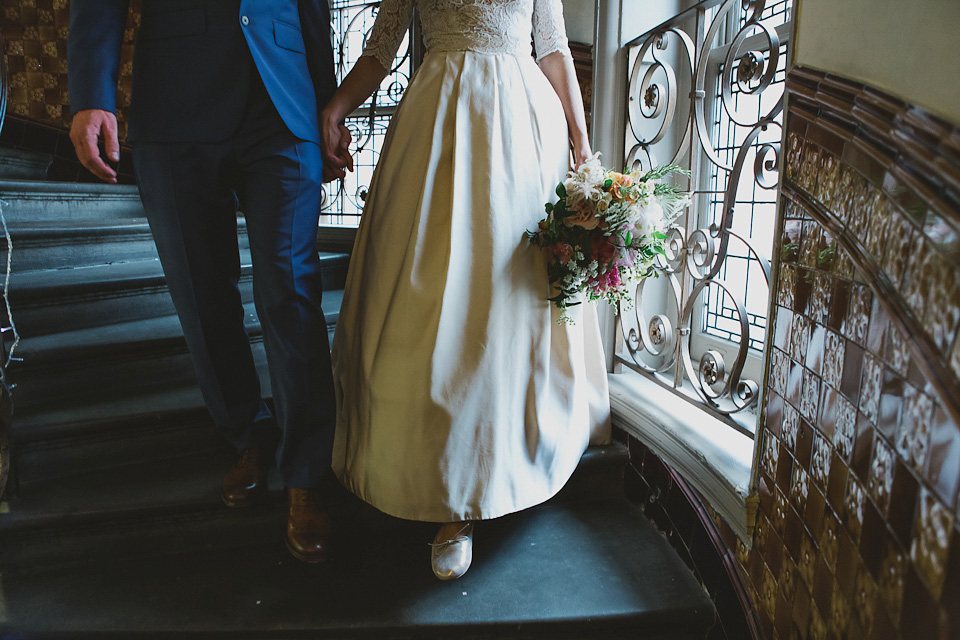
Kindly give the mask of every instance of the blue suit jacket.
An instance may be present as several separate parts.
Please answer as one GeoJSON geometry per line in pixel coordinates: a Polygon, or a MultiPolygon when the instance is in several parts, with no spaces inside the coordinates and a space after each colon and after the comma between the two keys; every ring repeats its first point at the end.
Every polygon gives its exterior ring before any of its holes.
{"type": "MultiPolygon", "coordinates": [[[[141,22],[134,55],[132,100],[128,139],[133,142],[215,142],[224,140],[239,126],[254,66],[289,131],[301,139],[319,142],[319,113],[336,87],[330,32],[330,14],[327,0],[143,0],[141,22]]],[[[68,78],[71,111],[98,108],[115,112],[120,52],[129,0],[72,0],[68,52],[68,78]]]]}

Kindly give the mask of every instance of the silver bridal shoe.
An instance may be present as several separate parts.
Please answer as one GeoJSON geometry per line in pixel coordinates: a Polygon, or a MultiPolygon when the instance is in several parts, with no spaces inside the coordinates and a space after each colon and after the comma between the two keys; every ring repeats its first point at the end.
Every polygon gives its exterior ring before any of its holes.
{"type": "Polygon", "coordinates": [[[467,522],[453,538],[445,541],[429,543],[432,549],[431,560],[431,566],[436,577],[441,580],[454,580],[464,575],[469,568],[472,560],[473,522],[467,522]]]}

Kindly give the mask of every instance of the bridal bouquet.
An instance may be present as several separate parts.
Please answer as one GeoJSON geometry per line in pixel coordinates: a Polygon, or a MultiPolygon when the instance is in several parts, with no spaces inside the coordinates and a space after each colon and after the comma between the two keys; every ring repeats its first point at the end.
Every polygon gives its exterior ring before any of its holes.
{"type": "Polygon", "coordinates": [[[630,301],[629,284],[658,273],[653,267],[657,256],[665,254],[666,229],[688,200],[688,194],[661,180],[674,173],[689,174],[675,165],[659,167],[645,173],[607,170],[601,166],[598,153],[570,173],[557,188],[558,202],[546,204],[547,217],[540,222],[536,231],[527,233],[530,243],[539,246],[547,258],[549,280],[558,293],[549,299],[561,310],[560,323],[572,322],[565,309],[579,303],[579,294],[583,293],[590,301],[604,299],[611,303],[630,301]]]}

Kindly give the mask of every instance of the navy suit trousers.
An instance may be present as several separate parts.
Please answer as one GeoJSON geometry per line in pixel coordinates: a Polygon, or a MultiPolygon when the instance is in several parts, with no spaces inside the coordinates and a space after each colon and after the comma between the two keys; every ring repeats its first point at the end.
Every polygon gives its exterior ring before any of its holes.
{"type": "Polygon", "coordinates": [[[254,70],[242,121],[233,135],[223,142],[134,143],[134,160],[141,196],[204,397],[216,425],[237,449],[277,444],[277,464],[287,487],[316,488],[329,472],[334,430],[335,407],[327,329],[321,306],[322,285],[316,238],[321,202],[322,159],[318,145],[293,136],[277,112],[254,70]],[[255,306],[261,323],[276,412],[276,419],[262,400],[259,380],[244,325],[244,315],[238,283],[240,268],[237,234],[237,205],[246,218],[253,268],[255,306]]]}

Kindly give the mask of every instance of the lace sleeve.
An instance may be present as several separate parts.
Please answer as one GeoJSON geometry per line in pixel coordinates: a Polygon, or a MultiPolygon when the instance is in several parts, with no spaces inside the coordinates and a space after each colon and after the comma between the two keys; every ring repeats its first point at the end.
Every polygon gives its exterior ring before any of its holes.
{"type": "Polygon", "coordinates": [[[537,61],[554,52],[562,52],[566,57],[571,57],[563,17],[561,0],[534,0],[533,23],[534,45],[537,61]]]}
{"type": "Polygon", "coordinates": [[[362,55],[374,57],[386,70],[392,69],[395,57],[405,34],[411,22],[414,0],[382,0],[377,16],[368,38],[362,55]]]}

